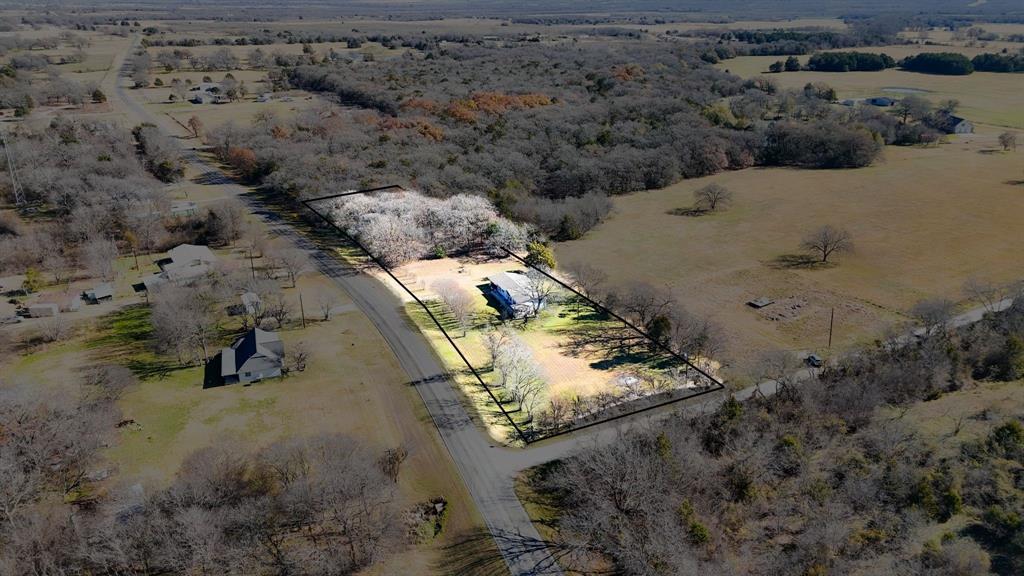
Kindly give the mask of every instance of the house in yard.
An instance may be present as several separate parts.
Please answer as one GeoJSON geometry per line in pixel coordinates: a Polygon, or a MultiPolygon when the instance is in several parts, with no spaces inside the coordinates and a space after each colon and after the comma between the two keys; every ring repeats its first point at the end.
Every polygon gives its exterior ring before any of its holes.
{"type": "Polygon", "coordinates": [[[512,272],[501,272],[487,278],[491,293],[499,305],[503,317],[518,319],[535,313],[544,307],[545,302],[538,299],[530,288],[530,280],[525,274],[512,272]]]}
{"type": "Polygon", "coordinates": [[[221,370],[220,374],[224,384],[256,382],[265,379],[281,376],[284,356],[284,347],[278,333],[255,328],[250,330],[230,347],[224,348],[220,354],[221,370]]]}
{"type": "Polygon", "coordinates": [[[145,277],[140,284],[133,285],[136,292],[147,291],[158,285],[168,281],[181,284],[185,284],[197,278],[207,275],[218,260],[211,250],[206,246],[200,245],[182,244],[168,251],[168,257],[156,262],[161,272],[145,277]]]}
{"type": "Polygon", "coordinates": [[[109,301],[113,299],[114,290],[112,283],[100,283],[94,287],[86,290],[82,293],[84,300],[90,304],[98,304],[105,301],[109,301]]]}
{"type": "Polygon", "coordinates": [[[947,134],[969,134],[974,132],[974,128],[973,123],[955,115],[946,113],[939,113],[932,119],[931,124],[933,127],[947,134]]]}

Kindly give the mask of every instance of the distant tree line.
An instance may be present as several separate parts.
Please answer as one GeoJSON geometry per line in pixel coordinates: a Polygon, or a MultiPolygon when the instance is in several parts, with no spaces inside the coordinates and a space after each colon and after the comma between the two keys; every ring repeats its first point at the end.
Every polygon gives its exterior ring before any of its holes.
{"type": "Polygon", "coordinates": [[[936,53],[923,53],[905,58],[898,63],[902,69],[917,72],[942,75],[969,75],[975,70],[971,60],[961,53],[941,52],[936,53]]]}
{"type": "Polygon", "coordinates": [[[636,41],[625,46],[586,44],[556,47],[529,43],[512,47],[465,45],[408,54],[369,66],[362,63],[326,62],[270,72],[276,87],[298,87],[331,95],[349,110],[315,110],[288,121],[267,115],[249,129],[225,124],[207,135],[215,150],[245,176],[278,191],[301,197],[395,183],[436,196],[469,193],[491,195],[504,214],[527,219],[549,234],[565,238],[577,237],[599,221],[610,206],[596,197],[662,187],[679,180],[762,164],[853,168],[871,163],[879,149],[860,119],[830,106],[835,91],[814,86],[806,90],[780,90],[767,79],[743,80],[708,66],[701,58],[703,48],[636,41]],[[825,153],[770,145],[769,134],[790,131],[789,120],[812,124],[825,123],[829,130],[809,130],[825,153]]]}
{"type": "Polygon", "coordinates": [[[1024,50],[1015,54],[1011,53],[986,53],[977,55],[971,60],[974,70],[981,72],[996,72],[1003,73],[1024,72],[1024,50]]]}
{"type": "Polygon", "coordinates": [[[885,53],[877,54],[850,51],[852,52],[824,52],[815,54],[810,58],[806,67],[807,70],[830,72],[868,71],[876,71],[896,67],[896,61],[885,53]]]}

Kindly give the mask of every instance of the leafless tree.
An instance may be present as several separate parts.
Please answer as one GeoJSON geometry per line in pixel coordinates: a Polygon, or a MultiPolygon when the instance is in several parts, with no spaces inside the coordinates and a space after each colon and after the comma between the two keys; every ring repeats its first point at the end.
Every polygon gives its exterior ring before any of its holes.
{"type": "Polygon", "coordinates": [[[1017,133],[1012,131],[1005,131],[998,136],[999,142],[1004,151],[1016,150],[1018,139],[1017,133]]]}
{"type": "Polygon", "coordinates": [[[972,300],[979,302],[985,309],[989,313],[996,312],[999,304],[1007,297],[1008,291],[1006,286],[999,286],[989,281],[972,277],[965,282],[963,290],[965,295],[972,300]]]}
{"type": "Polygon", "coordinates": [[[203,282],[188,286],[180,286],[173,284],[165,284],[154,290],[151,295],[152,309],[151,320],[154,330],[154,335],[158,348],[165,351],[174,351],[180,362],[184,362],[186,353],[191,349],[200,351],[202,360],[207,360],[209,356],[208,344],[214,334],[216,319],[214,311],[215,296],[211,287],[203,282]]]}
{"type": "Polygon", "coordinates": [[[200,138],[202,134],[203,130],[203,123],[197,116],[193,115],[189,119],[187,123],[188,127],[192,131],[193,137],[200,138]]]}
{"type": "Polygon", "coordinates": [[[531,269],[526,273],[527,278],[526,289],[530,301],[529,305],[531,309],[523,319],[538,315],[542,307],[547,305],[553,303],[555,297],[559,292],[559,286],[546,275],[538,270],[531,269]]]}
{"type": "Polygon", "coordinates": [[[290,358],[292,367],[297,371],[300,372],[304,371],[309,358],[310,353],[309,346],[303,341],[297,341],[289,347],[288,354],[290,358]]]}
{"type": "Polygon", "coordinates": [[[468,329],[472,324],[476,304],[472,295],[455,281],[450,279],[434,282],[433,289],[462,331],[462,336],[466,335],[468,329]]]}
{"type": "Polygon", "coordinates": [[[403,445],[396,448],[386,450],[384,454],[379,461],[382,472],[394,482],[397,483],[401,466],[408,456],[408,452],[403,445]]]}
{"type": "Polygon", "coordinates": [[[83,251],[83,259],[86,267],[92,276],[108,281],[113,280],[116,275],[116,270],[115,266],[118,255],[118,250],[116,244],[110,240],[101,238],[90,242],[85,245],[83,251]]]}
{"type": "Polygon", "coordinates": [[[335,291],[328,289],[324,289],[317,292],[316,297],[317,305],[322,315],[324,321],[329,321],[333,310],[338,304],[339,300],[337,293],[335,291]]]}
{"type": "Polygon", "coordinates": [[[290,317],[293,311],[292,305],[282,292],[275,292],[268,295],[264,304],[267,316],[274,319],[279,330],[284,324],[290,317]]]}
{"type": "Polygon", "coordinates": [[[829,225],[825,225],[807,235],[802,242],[801,247],[818,255],[821,263],[827,263],[832,254],[852,251],[853,247],[852,237],[846,230],[829,225]]]}
{"type": "Polygon", "coordinates": [[[697,189],[694,193],[694,198],[696,206],[701,209],[711,212],[716,211],[729,205],[733,199],[733,193],[726,187],[716,183],[712,183],[697,189]]]}
{"type": "Polygon", "coordinates": [[[276,248],[271,255],[271,259],[277,267],[285,271],[293,288],[297,285],[297,277],[307,270],[310,264],[308,256],[303,252],[297,249],[289,247],[276,248]]]}
{"type": "Polygon", "coordinates": [[[932,334],[942,332],[952,318],[955,310],[955,304],[947,299],[939,298],[935,298],[922,301],[916,304],[911,311],[912,315],[920,321],[928,334],[932,334]]]}

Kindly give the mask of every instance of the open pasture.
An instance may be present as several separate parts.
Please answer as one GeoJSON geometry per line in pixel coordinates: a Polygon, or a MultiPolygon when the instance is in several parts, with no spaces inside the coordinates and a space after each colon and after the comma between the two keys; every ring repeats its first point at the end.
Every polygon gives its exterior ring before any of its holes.
{"type": "Polygon", "coordinates": [[[681,182],[665,189],[615,198],[614,216],[579,240],[556,245],[559,262],[585,261],[606,271],[613,283],[639,280],[671,289],[683,305],[698,314],[707,315],[723,327],[727,339],[722,359],[736,367],[767,349],[814,350],[826,352],[830,312],[835,307],[834,351],[875,339],[892,325],[907,321],[909,308],[922,299],[940,297],[960,301],[962,284],[972,277],[1004,282],[1020,279],[1024,256],[1020,248],[1024,195],[1021,152],[1002,153],[992,133],[955,137],[950,143],[928,148],[887,147],[884,158],[871,167],[855,170],[750,169],[681,182]],[[819,269],[788,268],[778,257],[797,253],[804,235],[825,223],[845,227],[853,236],[855,252],[837,257],[837,265],[819,269]],[[697,217],[673,215],[672,210],[691,207],[693,191],[711,182],[722,184],[735,193],[735,204],[725,212],[697,217]],[[759,311],[748,307],[745,302],[764,295],[777,302],[759,311]]]}
{"type": "MultiPolygon", "coordinates": [[[[1021,74],[978,72],[965,76],[949,76],[924,74],[893,69],[874,72],[848,72],[844,73],[801,71],[765,75],[783,88],[800,88],[810,82],[823,82],[835,88],[840,99],[887,95],[898,98],[904,93],[906,88],[917,90],[934,103],[953,98],[961,102],[958,114],[974,122],[1020,129],[1024,128],[1024,78],[1021,74]]],[[[858,51],[887,54],[897,59],[922,52],[956,51],[972,56],[992,49],[939,46],[889,46],[857,48],[858,51]]],[[[783,58],[772,56],[746,56],[720,62],[716,66],[745,78],[758,75],[766,71],[770,64],[783,58]]],[[[801,56],[801,63],[805,65],[810,56],[801,56]]]]}

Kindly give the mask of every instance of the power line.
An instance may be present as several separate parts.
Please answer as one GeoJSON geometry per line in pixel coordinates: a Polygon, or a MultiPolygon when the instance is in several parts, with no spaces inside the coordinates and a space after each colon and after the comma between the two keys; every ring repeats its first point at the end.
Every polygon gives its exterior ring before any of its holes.
{"type": "Polygon", "coordinates": [[[10,174],[16,206],[23,206],[25,201],[21,186],[18,177],[16,168],[10,146],[7,139],[5,130],[0,127],[0,141],[4,148],[6,160],[10,174]]]}

